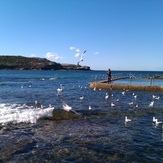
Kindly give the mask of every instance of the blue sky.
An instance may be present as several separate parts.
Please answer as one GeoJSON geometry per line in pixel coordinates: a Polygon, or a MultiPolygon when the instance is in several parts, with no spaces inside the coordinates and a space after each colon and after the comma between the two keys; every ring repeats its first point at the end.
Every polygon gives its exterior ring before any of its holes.
{"type": "Polygon", "coordinates": [[[59,63],[69,63],[76,64],[79,60],[84,50],[87,50],[83,57],[83,61],[79,64],[89,66],[94,70],[105,70],[110,67],[113,70],[146,70],[163,71],[163,1],[161,0],[0,0],[0,55],[20,55],[29,57],[33,56],[46,58],[59,63]]]}

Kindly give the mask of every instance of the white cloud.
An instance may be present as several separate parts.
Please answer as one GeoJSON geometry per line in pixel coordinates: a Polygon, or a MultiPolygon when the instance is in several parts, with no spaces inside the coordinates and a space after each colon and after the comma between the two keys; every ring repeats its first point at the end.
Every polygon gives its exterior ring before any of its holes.
{"type": "Polygon", "coordinates": [[[80,49],[73,46],[72,47],[71,45],[70,50],[74,50],[76,53],[75,52],[75,57],[80,57],[81,56],[80,51],[80,49]]]}
{"type": "Polygon", "coordinates": [[[71,45],[70,50],[75,50],[76,48],[72,46],[71,45]]]}
{"type": "Polygon", "coordinates": [[[36,57],[38,55],[35,54],[31,54],[30,57],[36,57]]]}
{"type": "Polygon", "coordinates": [[[99,55],[99,52],[95,52],[92,54],[96,55],[99,55]]]}
{"type": "Polygon", "coordinates": [[[80,49],[78,49],[74,50],[78,53],[80,52],[80,49]]]}
{"type": "Polygon", "coordinates": [[[79,57],[80,55],[80,53],[76,53],[75,56],[75,57],[79,57]]]}
{"type": "Polygon", "coordinates": [[[46,53],[46,58],[50,59],[51,58],[57,60],[58,59],[62,59],[64,58],[60,56],[56,53],[53,53],[50,52],[46,53]]]}

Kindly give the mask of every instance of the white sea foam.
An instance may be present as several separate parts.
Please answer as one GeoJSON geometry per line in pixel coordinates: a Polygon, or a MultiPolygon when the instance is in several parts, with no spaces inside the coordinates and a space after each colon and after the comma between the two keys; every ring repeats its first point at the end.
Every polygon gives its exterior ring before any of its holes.
{"type": "Polygon", "coordinates": [[[52,116],[52,114],[54,109],[55,108],[51,106],[43,108],[36,108],[32,106],[17,104],[0,104],[0,124],[3,125],[7,125],[9,123],[36,123],[39,118],[47,117],[52,116]]]}

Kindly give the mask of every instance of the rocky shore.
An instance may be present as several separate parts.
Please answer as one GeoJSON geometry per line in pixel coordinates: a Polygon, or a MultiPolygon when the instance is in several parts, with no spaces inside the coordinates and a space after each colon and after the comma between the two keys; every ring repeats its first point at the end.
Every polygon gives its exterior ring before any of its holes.
{"type": "Polygon", "coordinates": [[[44,58],[29,57],[17,56],[0,56],[0,69],[13,70],[90,70],[90,67],[88,66],[82,66],[78,65],[78,66],[74,64],[64,64],[53,62],[44,58]]]}

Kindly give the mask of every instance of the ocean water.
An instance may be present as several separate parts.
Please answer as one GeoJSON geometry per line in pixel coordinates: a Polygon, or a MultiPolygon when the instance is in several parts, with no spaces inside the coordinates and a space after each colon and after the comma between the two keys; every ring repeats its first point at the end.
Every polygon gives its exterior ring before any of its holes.
{"type": "MultiPolygon", "coordinates": [[[[128,90],[96,90],[88,88],[88,82],[106,79],[106,75],[105,71],[40,71],[34,70],[30,71],[6,70],[1,70],[0,73],[0,162],[10,162],[14,163],[21,162],[72,162],[128,162],[138,163],[143,162],[163,162],[163,128],[162,124],[155,125],[152,120],[154,117],[163,122],[163,92],[132,91],[128,90]],[[54,110],[63,110],[63,102],[72,107],[73,113],[81,117],[78,119],[65,119],[64,117],[58,120],[48,119],[54,115],[54,110]],[[63,89],[60,93],[56,89],[62,85],[63,89]],[[125,116],[132,120],[126,123],[125,116]],[[151,108],[149,105],[154,100],[154,104],[151,108]],[[106,93],[110,96],[105,100],[106,93]],[[112,102],[116,106],[111,106],[112,102]],[[84,97],[82,100],[80,97],[84,97]]],[[[125,79],[114,82],[119,83],[124,83],[143,84],[150,85],[151,81],[142,77],[145,76],[157,74],[163,75],[163,72],[135,71],[112,71],[112,77],[125,76],[134,76],[133,80],[125,79]]],[[[154,79],[152,82],[153,85],[163,85],[163,79],[154,79]]]]}

